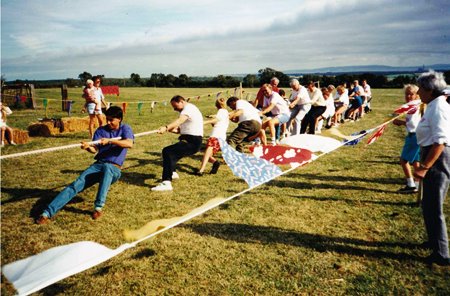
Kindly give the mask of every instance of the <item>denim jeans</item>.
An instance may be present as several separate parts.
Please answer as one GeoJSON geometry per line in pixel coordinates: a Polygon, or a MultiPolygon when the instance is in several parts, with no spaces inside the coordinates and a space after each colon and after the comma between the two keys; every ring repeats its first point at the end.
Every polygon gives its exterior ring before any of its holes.
{"type": "Polygon", "coordinates": [[[48,217],[52,217],[74,197],[80,192],[93,185],[99,182],[99,186],[95,202],[95,208],[102,208],[105,203],[107,194],[111,184],[115,183],[121,177],[121,170],[112,164],[108,163],[96,162],[89,167],[72,183],[57,195],[44,212],[48,217]]]}

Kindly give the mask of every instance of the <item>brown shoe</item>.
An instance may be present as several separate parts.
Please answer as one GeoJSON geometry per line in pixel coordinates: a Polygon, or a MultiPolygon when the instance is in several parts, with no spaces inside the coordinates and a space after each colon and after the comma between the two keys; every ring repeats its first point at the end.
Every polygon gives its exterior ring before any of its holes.
{"type": "Polygon", "coordinates": [[[95,210],[92,215],[92,219],[96,220],[97,219],[101,217],[103,213],[102,212],[102,211],[95,210]]]}
{"type": "Polygon", "coordinates": [[[50,219],[46,216],[41,215],[40,217],[39,215],[39,218],[35,220],[35,223],[41,225],[42,225],[46,224],[50,222],[50,219]]]}

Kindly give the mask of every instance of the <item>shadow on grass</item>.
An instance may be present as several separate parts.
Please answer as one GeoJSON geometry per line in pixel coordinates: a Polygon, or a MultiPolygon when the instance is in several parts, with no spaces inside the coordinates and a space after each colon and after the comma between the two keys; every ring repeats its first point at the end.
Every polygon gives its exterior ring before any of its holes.
{"type": "Polygon", "coordinates": [[[377,204],[382,205],[403,206],[412,207],[418,207],[417,202],[412,200],[409,202],[388,201],[380,200],[373,200],[361,199],[357,197],[353,199],[344,198],[338,197],[322,197],[295,195],[288,195],[286,196],[301,199],[307,199],[317,201],[334,201],[347,203],[351,204],[360,203],[377,204]]]}
{"type": "MultiPolygon", "coordinates": [[[[300,179],[313,180],[325,181],[346,182],[356,182],[373,183],[388,184],[399,185],[403,185],[404,181],[400,178],[365,178],[350,176],[340,176],[324,175],[310,174],[295,173],[286,176],[288,177],[292,177],[300,179]]],[[[338,172],[341,170],[335,170],[338,172]]]]}
{"type": "Polygon", "coordinates": [[[316,189],[346,190],[369,191],[380,193],[396,193],[396,191],[391,191],[383,190],[375,188],[370,188],[352,185],[341,184],[333,184],[327,183],[325,179],[324,182],[317,184],[313,184],[309,182],[294,181],[286,180],[273,180],[270,184],[271,186],[275,186],[284,188],[305,189],[309,190],[316,189]]]}
{"type": "Polygon", "coordinates": [[[304,233],[287,230],[273,227],[237,224],[204,223],[206,224],[190,224],[182,226],[193,230],[201,235],[207,235],[226,240],[230,240],[242,243],[277,244],[283,244],[312,249],[319,252],[333,252],[363,257],[384,258],[394,259],[399,261],[408,260],[412,260],[423,261],[421,257],[416,256],[405,253],[391,252],[380,249],[383,248],[405,248],[412,249],[418,248],[417,244],[397,242],[377,242],[358,239],[327,236],[318,234],[304,233]]]}

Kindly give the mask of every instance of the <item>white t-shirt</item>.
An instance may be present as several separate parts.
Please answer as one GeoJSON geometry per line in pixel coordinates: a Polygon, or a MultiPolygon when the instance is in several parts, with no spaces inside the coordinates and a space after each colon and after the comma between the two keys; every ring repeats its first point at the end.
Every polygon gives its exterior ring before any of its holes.
{"type": "Polygon", "coordinates": [[[289,107],[286,103],[284,99],[277,93],[273,91],[271,97],[267,97],[269,105],[274,105],[274,106],[270,112],[274,115],[285,114],[290,115],[289,107]]]}
{"type": "Polygon", "coordinates": [[[300,97],[299,102],[298,100],[297,105],[303,105],[312,103],[307,90],[304,86],[300,86],[299,90],[298,91],[294,90],[293,89],[290,97],[289,100],[291,102],[295,100],[300,97]]]}
{"type": "Polygon", "coordinates": [[[446,100],[446,96],[441,96],[428,103],[424,114],[416,130],[417,142],[422,147],[429,146],[435,144],[443,144],[450,145],[450,104],[448,104],[446,100]]]}
{"type": "Polygon", "coordinates": [[[343,103],[344,104],[348,106],[349,105],[349,101],[348,90],[345,90],[340,96],[338,93],[338,101],[343,103]]]}
{"type": "Polygon", "coordinates": [[[187,116],[188,118],[184,123],[180,125],[180,135],[184,135],[203,136],[203,117],[199,109],[194,105],[190,103],[186,103],[182,111],[181,110],[180,116],[183,115],[187,116]]]}
{"type": "Polygon", "coordinates": [[[365,96],[367,97],[371,97],[371,89],[370,85],[366,84],[364,87],[365,96]]]}
{"type": "Polygon", "coordinates": [[[311,99],[311,104],[314,106],[326,106],[326,103],[324,98],[323,97],[321,90],[317,88],[314,88],[314,89],[312,92],[308,91],[309,96],[311,99]]]}
{"type": "Polygon", "coordinates": [[[216,115],[217,123],[215,123],[212,131],[210,137],[220,138],[221,139],[225,140],[226,138],[226,134],[229,124],[229,114],[227,110],[222,108],[220,109],[219,109],[216,115]]]}
{"type": "Polygon", "coordinates": [[[261,120],[259,114],[259,110],[255,108],[255,107],[245,100],[240,99],[236,101],[236,110],[242,110],[243,112],[239,117],[239,123],[245,121],[251,120],[255,120],[261,123],[261,120]]]}
{"type": "Polygon", "coordinates": [[[333,97],[331,93],[328,98],[327,100],[326,98],[326,109],[324,113],[321,115],[325,118],[327,118],[333,116],[335,112],[335,107],[333,97]]]}
{"type": "Polygon", "coordinates": [[[420,100],[416,100],[412,102],[409,103],[412,103],[418,101],[417,103],[419,104],[417,110],[414,114],[406,114],[405,119],[406,124],[406,128],[407,132],[412,133],[416,132],[416,129],[420,121],[421,117],[419,108],[420,106],[420,100]]]}

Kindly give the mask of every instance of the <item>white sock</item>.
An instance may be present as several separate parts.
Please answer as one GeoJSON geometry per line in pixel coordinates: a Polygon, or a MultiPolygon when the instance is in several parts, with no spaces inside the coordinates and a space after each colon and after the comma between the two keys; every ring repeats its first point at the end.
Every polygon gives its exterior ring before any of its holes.
{"type": "Polygon", "coordinates": [[[405,179],[407,180],[407,186],[411,187],[415,187],[416,186],[413,178],[412,177],[410,178],[405,179]]]}
{"type": "Polygon", "coordinates": [[[416,188],[420,188],[419,187],[420,182],[419,181],[415,181],[415,184],[416,188]]]}

